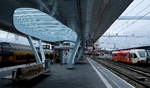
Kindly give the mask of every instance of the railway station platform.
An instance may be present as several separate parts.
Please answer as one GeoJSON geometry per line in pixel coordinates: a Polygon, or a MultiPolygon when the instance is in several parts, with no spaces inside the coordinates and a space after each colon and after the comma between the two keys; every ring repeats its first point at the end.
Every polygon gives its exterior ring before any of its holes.
{"type": "MultiPolygon", "coordinates": [[[[21,81],[13,83],[9,80],[0,80],[0,88],[134,88],[133,86],[128,83],[112,73],[106,69],[102,66],[98,64],[94,61],[88,58],[87,60],[80,62],[76,64],[76,68],[74,69],[68,70],[65,65],[55,64],[51,65],[50,69],[50,73],[45,75],[42,75],[36,78],[29,81],[21,81]]],[[[2,77],[5,75],[9,74],[10,71],[2,71],[4,72],[0,72],[0,77],[2,77]]]]}

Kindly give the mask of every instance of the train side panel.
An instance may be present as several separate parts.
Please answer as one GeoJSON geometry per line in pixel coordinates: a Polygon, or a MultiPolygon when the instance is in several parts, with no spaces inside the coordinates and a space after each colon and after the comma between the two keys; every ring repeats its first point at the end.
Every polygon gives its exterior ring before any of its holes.
{"type": "Polygon", "coordinates": [[[130,59],[128,56],[130,52],[129,50],[124,50],[126,51],[116,51],[111,54],[113,54],[112,59],[113,60],[123,62],[132,63],[131,57],[130,59]]]}
{"type": "Polygon", "coordinates": [[[146,63],[147,58],[146,55],[146,51],[143,49],[133,49],[131,50],[127,50],[119,51],[115,51],[111,54],[113,54],[112,60],[124,62],[129,63],[134,63],[132,64],[139,63],[146,63]]]}
{"type": "Polygon", "coordinates": [[[131,55],[132,61],[134,63],[146,63],[147,57],[147,55],[146,50],[142,49],[133,49],[135,50],[131,50],[132,57],[131,55]]]}

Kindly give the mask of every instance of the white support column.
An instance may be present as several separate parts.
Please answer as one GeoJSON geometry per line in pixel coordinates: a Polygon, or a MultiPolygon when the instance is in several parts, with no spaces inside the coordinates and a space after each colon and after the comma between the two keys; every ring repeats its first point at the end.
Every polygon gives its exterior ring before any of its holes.
{"type": "Polygon", "coordinates": [[[34,45],[33,44],[31,36],[27,36],[27,38],[32,49],[32,51],[34,54],[37,64],[42,64],[42,63],[39,56],[37,51],[34,45]]]}
{"type": "Polygon", "coordinates": [[[62,50],[62,64],[65,64],[66,56],[66,51],[64,50],[62,50]]]}
{"type": "Polygon", "coordinates": [[[41,58],[42,63],[45,63],[45,56],[42,44],[42,42],[43,41],[39,40],[39,46],[40,50],[41,58]]]}
{"type": "Polygon", "coordinates": [[[69,58],[68,59],[68,68],[71,69],[69,68],[74,68],[75,58],[77,54],[78,50],[80,46],[80,40],[77,40],[77,41],[74,47],[71,51],[71,54],[69,58]]]}
{"type": "Polygon", "coordinates": [[[84,52],[83,47],[81,47],[78,52],[78,54],[75,60],[76,61],[80,60],[81,56],[83,56],[84,52]]]}
{"type": "Polygon", "coordinates": [[[67,61],[70,55],[69,53],[70,49],[66,50],[68,51],[63,51],[63,64],[67,64],[67,61]]]}

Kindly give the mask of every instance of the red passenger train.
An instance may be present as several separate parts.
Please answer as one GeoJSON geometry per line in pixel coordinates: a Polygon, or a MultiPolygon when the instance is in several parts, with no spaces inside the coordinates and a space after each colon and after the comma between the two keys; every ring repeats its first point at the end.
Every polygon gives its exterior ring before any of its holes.
{"type": "Polygon", "coordinates": [[[112,60],[124,62],[129,63],[146,63],[147,59],[147,54],[145,49],[132,49],[130,50],[126,50],[116,51],[112,52],[112,60]]]}

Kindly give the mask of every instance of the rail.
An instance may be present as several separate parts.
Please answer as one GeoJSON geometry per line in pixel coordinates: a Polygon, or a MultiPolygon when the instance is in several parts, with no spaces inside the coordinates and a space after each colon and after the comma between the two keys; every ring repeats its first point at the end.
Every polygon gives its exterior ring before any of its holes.
{"type": "Polygon", "coordinates": [[[125,77],[135,83],[140,84],[140,86],[147,88],[150,88],[150,73],[145,73],[137,69],[132,68],[128,67],[125,66],[127,65],[119,65],[106,62],[108,61],[97,59],[93,59],[96,61],[100,64],[109,69],[115,72],[116,74],[117,72],[117,75],[121,76],[121,75],[125,77]]]}

